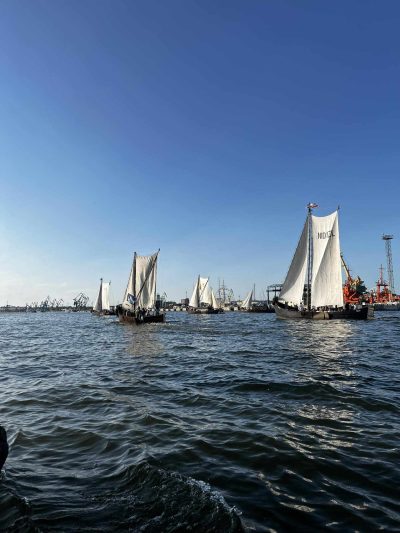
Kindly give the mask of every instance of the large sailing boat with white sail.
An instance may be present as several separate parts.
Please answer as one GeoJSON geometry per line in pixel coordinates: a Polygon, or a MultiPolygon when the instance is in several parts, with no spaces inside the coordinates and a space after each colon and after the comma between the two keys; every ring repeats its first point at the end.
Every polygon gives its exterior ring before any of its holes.
{"type": "Polygon", "coordinates": [[[187,309],[188,313],[195,314],[214,314],[221,313],[224,311],[219,306],[213,290],[209,284],[209,278],[201,277],[199,275],[197,280],[187,309]]]}
{"type": "Polygon", "coordinates": [[[153,322],[164,322],[165,315],[160,308],[160,303],[157,299],[156,287],[158,251],[157,253],[147,256],[139,256],[135,251],[127,286],[124,294],[123,303],[117,306],[116,310],[120,321],[138,324],[153,322]]]}
{"type": "Polygon", "coordinates": [[[113,314],[110,307],[110,299],[109,295],[111,282],[104,282],[102,278],[100,280],[100,287],[98,295],[95,304],[94,304],[92,312],[98,315],[108,315],[113,314]]]}
{"type": "Polygon", "coordinates": [[[311,202],[308,206],[308,215],[297,247],[279,296],[274,302],[275,313],[280,318],[341,319],[366,319],[373,316],[373,308],[367,305],[359,306],[344,305],[343,296],[339,233],[338,210],[327,216],[317,217],[312,214],[312,209],[319,207],[311,202]]]}

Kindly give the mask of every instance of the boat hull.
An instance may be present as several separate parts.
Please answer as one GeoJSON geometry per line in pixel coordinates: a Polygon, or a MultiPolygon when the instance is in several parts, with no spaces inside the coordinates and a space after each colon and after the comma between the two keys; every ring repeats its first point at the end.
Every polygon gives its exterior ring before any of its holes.
{"type": "Polygon", "coordinates": [[[161,323],[165,322],[165,314],[161,313],[153,315],[138,316],[128,311],[121,310],[117,310],[117,314],[118,318],[121,323],[126,323],[139,325],[143,324],[152,323],[161,323]]]}
{"type": "Polygon", "coordinates": [[[116,314],[116,312],[112,310],[98,311],[93,310],[90,312],[96,316],[115,316],[116,314]]]}
{"type": "Polygon", "coordinates": [[[264,306],[266,307],[254,307],[248,310],[247,311],[247,312],[252,313],[274,313],[275,311],[275,309],[271,306],[272,307],[268,307],[264,306]]]}
{"type": "Polygon", "coordinates": [[[400,311],[400,303],[396,302],[397,303],[374,303],[373,306],[375,310],[380,311],[400,311]]]}
{"type": "Polygon", "coordinates": [[[354,309],[343,309],[337,310],[333,309],[325,311],[312,311],[304,310],[302,311],[291,308],[286,308],[276,304],[274,306],[277,317],[283,319],[302,319],[325,320],[341,319],[354,320],[365,320],[373,317],[374,312],[372,306],[364,306],[354,309]]]}
{"type": "Polygon", "coordinates": [[[207,308],[188,308],[187,311],[190,314],[216,314],[223,313],[223,310],[221,309],[207,308]]]}

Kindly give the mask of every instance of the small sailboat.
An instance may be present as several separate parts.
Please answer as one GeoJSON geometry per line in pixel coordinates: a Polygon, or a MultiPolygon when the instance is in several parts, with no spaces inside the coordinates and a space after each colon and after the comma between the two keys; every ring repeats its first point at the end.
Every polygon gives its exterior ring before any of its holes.
{"type": "Polygon", "coordinates": [[[224,311],[219,306],[213,290],[209,284],[209,278],[202,277],[198,276],[187,310],[188,313],[195,314],[214,314],[221,313],[224,311]]]}
{"type": "Polygon", "coordinates": [[[251,307],[252,307],[253,295],[253,289],[251,289],[251,290],[247,295],[246,297],[242,302],[240,309],[246,311],[250,311],[251,307]]]}
{"type": "Polygon", "coordinates": [[[244,312],[255,313],[270,313],[274,312],[274,308],[265,302],[254,301],[255,285],[254,288],[248,293],[246,297],[243,301],[240,307],[240,311],[244,312]]]}
{"type": "Polygon", "coordinates": [[[276,314],[279,318],[302,318],[326,320],[335,319],[366,319],[373,317],[373,308],[367,305],[357,306],[344,305],[343,296],[339,232],[338,210],[327,216],[319,217],[313,215],[312,210],[318,205],[310,203],[308,207],[308,215],[297,247],[279,296],[273,300],[276,314]]]}
{"type": "Polygon", "coordinates": [[[93,307],[92,312],[98,315],[107,315],[112,314],[110,306],[110,300],[109,295],[111,282],[104,282],[102,277],[100,280],[100,287],[98,295],[95,303],[93,307]]]}
{"type": "Polygon", "coordinates": [[[132,266],[124,296],[123,303],[118,305],[116,309],[119,320],[123,322],[138,324],[154,322],[164,322],[165,315],[160,308],[160,302],[157,299],[156,287],[158,251],[155,255],[141,256],[134,253],[132,266]]]}

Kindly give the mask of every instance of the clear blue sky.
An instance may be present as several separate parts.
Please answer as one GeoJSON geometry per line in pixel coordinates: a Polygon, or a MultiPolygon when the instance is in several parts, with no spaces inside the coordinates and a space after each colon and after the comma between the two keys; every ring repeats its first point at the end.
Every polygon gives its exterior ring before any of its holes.
{"type": "Polygon", "coordinates": [[[305,206],[310,200],[321,205],[317,214],[326,214],[340,204],[342,249],[354,272],[364,278],[369,286],[376,280],[378,267],[385,259],[382,232],[395,233],[393,244],[396,286],[400,288],[399,174],[400,158],[400,3],[396,1],[302,1],[170,0],[166,1],[70,0],[1,0],[0,11],[0,301],[20,304],[50,296],[69,300],[82,290],[93,299],[101,276],[112,281],[114,300],[120,300],[128,277],[133,251],[147,255],[160,247],[159,288],[171,298],[183,298],[198,274],[209,275],[215,287],[220,277],[242,297],[254,282],[260,288],[284,278],[305,218],[305,206]]]}

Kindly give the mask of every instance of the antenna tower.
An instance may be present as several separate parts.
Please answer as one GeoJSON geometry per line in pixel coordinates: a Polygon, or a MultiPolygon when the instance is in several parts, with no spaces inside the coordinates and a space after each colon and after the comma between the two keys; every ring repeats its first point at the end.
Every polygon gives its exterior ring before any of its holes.
{"type": "Polygon", "coordinates": [[[385,242],[386,255],[387,261],[387,268],[388,282],[389,288],[392,294],[395,294],[394,281],[393,268],[392,257],[391,240],[393,239],[393,235],[383,234],[382,238],[385,242]]]}

